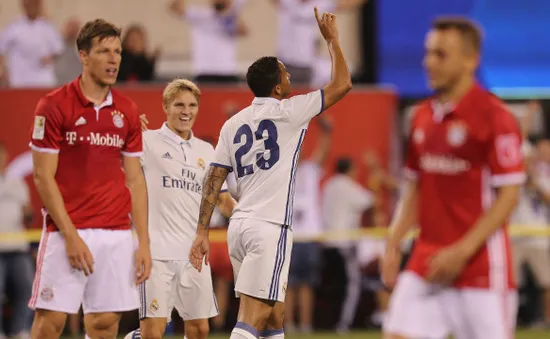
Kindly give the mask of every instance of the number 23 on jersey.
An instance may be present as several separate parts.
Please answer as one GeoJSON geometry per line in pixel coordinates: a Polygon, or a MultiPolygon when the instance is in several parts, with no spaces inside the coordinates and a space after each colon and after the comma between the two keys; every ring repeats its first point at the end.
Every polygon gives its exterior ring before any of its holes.
{"type": "Polygon", "coordinates": [[[262,120],[259,124],[257,129],[254,133],[252,128],[247,124],[240,126],[237,131],[233,140],[233,144],[243,144],[235,151],[235,158],[238,178],[240,178],[254,173],[254,168],[253,164],[243,164],[243,157],[249,153],[252,149],[255,141],[259,141],[263,140],[263,150],[255,154],[255,162],[258,168],[264,170],[269,170],[278,162],[279,158],[278,132],[275,123],[271,120],[262,120]]]}

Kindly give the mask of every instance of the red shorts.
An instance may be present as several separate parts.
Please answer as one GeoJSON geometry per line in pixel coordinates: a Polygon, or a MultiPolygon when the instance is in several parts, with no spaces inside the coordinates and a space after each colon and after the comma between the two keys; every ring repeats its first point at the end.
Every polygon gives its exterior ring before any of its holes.
{"type": "MultiPolygon", "coordinates": [[[[229,281],[233,281],[233,271],[229,255],[227,241],[217,241],[215,242],[211,242],[210,247],[210,261],[211,271],[214,278],[218,277],[225,280],[229,281]]],[[[227,229],[215,229],[210,231],[212,235],[213,233],[214,238],[220,238],[218,237],[227,234],[227,229]]]]}

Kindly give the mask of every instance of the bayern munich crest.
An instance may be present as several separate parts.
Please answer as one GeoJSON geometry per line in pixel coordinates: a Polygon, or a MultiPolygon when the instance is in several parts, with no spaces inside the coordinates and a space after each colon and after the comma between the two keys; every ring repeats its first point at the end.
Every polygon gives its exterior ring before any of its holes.
{"type": "Polygon", "coordinates": [[[124,127],[124,114],[116,110],[115,110],[111,113],[113,117],[113,123],[117,128],[121,128],[124,127]]]}
{"type": "Polygon", "coordinates": [[[450,124],[447,131],[447,140],[448,144],[455,147],[463,145],[465,143],[467,135],[467,129],[464,123],[460,122],[455,122],[450,124]]]}

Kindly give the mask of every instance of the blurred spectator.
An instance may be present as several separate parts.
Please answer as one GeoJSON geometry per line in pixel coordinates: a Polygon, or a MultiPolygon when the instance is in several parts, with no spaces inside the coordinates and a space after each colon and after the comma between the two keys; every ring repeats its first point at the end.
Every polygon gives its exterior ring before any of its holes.
{"type": "Polygon", "coordinates": [[[299,331],[303,333],[312,333],[312,328],[315,298],[314,289],[320,280],[321,252],[317,239],[322,234],[322,225],[320,199],[320,186],[323,173],[323,169],[329,153],[331,140],[332,124],[330,116],[324,115],[318,121],[321,128],[321,133],[312,156],[300,161],[297,169],[295,194],[294,198],[292,228],[295,239],[300,241],[295,241],[292,250],[287,293],[285,300],[285,331],[291,332],[295,330],[295,309],[297,309],[300,322],[299,331]]]}
{"type": "MultiPolygon", "coordinates": [[[[520,200],[514,213],[511,217],[511,223],[518,225],[525,225],[531,227],[544,229],[548,227],[548,203],[550,203],[550,173],[549,169],[550,161],[550,140],[541,140],[538,144],[539,154],[537,159],[534,148],[525,140],[523,149],[528,177],[528,181],[522,189],[520,200]]],[[[530,237],[513,237],[514,268],[516,278],[521,282],[523,276],[522,269],[524,264],[529,266],[538,284],[543,291],[543,304],[544,310],[542,324],[550,327],[550,243],[547,237],[530,237]]]]}
{"type": "MultiPolygon", "coordinates": [[[[7,295],[13,310],[9,329],[13,337],[19,339],[28,338],[31,322],[32,312],[27,306],[32,291],[33,267],[29,244],[21,232],[25,230],[24,224],[30,224],[32,220],[32,209],[30,204],[29,191],[23,178],[7,177],[5,172],[8,158],[7,150],[4,144],[0,144],[0,233],[2,233],[0,244],[0,301],[7,295]],[[8,288],[10,293],[5,294],[8,288]]],[[[3,321],[0,321],[0,338],[5,339],[5,333],[2,326],[3,321]]],[[[0,320],[4,320],[1,314],[3,301],[0,305],[0,320]]]]}
{"type": "Polygon", "coordinates": [[[82,70],[82,67],[76,47],[76,39],[81,27],[81,22],[76,18],[70,18],[65,24],[62,29],[62,35],[65,46],[63,51],[56,60],[55,64],[56,74],[58,85],[63,85],[76,79],[80,74],[82,70]]]}
{"type": "MultiPolygon", "coordinates": [[[[322,198],[323,213],[325,225],[328,232],[335,231],[348,231],[344,234],[360,229],[362,214],[373,206],[373,195],[357,181],[358,169],[350,158],[341,158],[336,162],[335,175],[328,180],[323,189],[322,198]]],[[[357,240],[345,240],[332,240],[327,242],[326,246],[337,250],[346,268],[347,282],[346,295],[337,329],[339,333],[347,333],[354,319],[361,291],[361,269],[357,255],[357,240]]],[[[338,238],[338,234],[330,235],[331,239],[338,238]]]]}
{"type": "Polygon", "coordinates": [[[237,48],[236,44],[239,37],[248,35],[248,28],[239,14],[246,0],[211,0],[211,6],[185,6],[185,0],[174,0],[170,7],[171,12],[177,16],[185,19],[189,22],[192,45],[192,60],[197,83],[231,83],[239,81],[237,73],[237,48]]]}
{"type": "MultiPolygon", "coordinates": [[[[277,5],[279,10],[278,17],[278,44],[277,53],[278,57],[285,65],[287,70],[292,76],[292,80],[294,84],[302,84],[309,85],[313,79],[314,66],[318,60],[317,45],[317,40],[319,33],[316,20],[313,11],[314,6],[318,7],[320,13],[355,9],[365,0],[271,0],[277,5]]],[[[324,62],[321,57],[320,62],[324,62]]]]}
{"type": "Polygon", "coordinates": [[[22,0],[22,6],[25,13],[24,17],[11,23],[0,35],[0,82],[6,83],[12,87],[52,87],[57,84],[54,65],[55,59],[63,52],[63,41],[54,26],[41,16],[42,10],[42,0],[22,0]]]}
{"type": "Polygon", "coordinates": [[[143,26],[137,24],[133,24],[127,29],[122,41],[122,59],[118,76],[117,81],[126,82],[140,82],[151,81],[154,79],[155,67],[156,62],[160,54],[160,48],[155,49],[152,53],[148,51],[146,32],[143,26]]]}

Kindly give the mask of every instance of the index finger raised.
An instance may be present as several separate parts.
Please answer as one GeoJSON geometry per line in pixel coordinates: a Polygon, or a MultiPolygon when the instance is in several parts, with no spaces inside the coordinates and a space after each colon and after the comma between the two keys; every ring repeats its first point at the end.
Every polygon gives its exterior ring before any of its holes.
{"type": "Polygon", "coordinates": [[[318,9],[315,5],[314,10],[315,16],[318,23],[319,25],[321,22],[321,18],[318,11],[318,9]]]}

